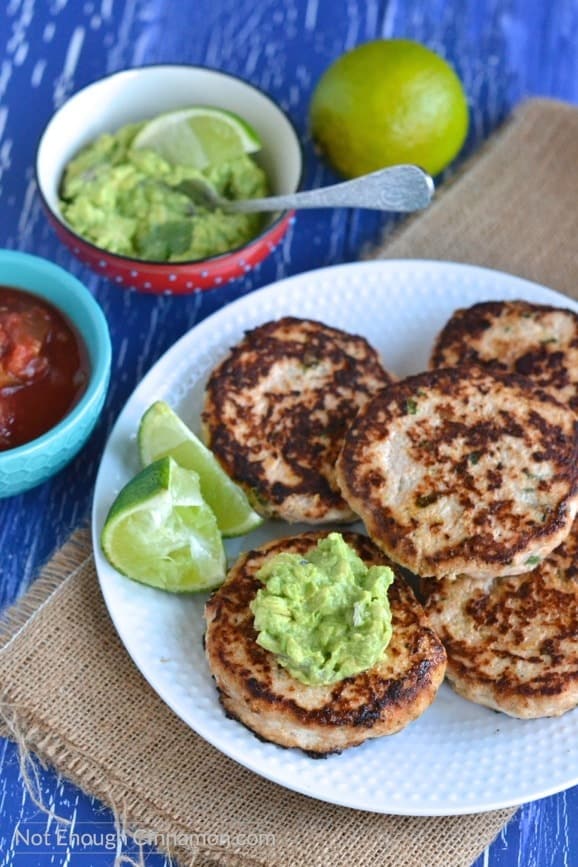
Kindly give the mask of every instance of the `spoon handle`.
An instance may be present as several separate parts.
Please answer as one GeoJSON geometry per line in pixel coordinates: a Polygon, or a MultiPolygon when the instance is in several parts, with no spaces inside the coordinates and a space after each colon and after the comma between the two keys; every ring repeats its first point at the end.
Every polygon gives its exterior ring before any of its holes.
{"type": "Polygon", "coordinates": [[[227,203],[226,211],[251,212],[275,211],[296,208],[353,207],[387,211],[408,212],[425,208],[431,200],[434,190],[433,179],[416,165],[398,165],[383,169],[358,178],[330,186],[292,194],[253,199],[236,202],[232,201],[227,203]]]}

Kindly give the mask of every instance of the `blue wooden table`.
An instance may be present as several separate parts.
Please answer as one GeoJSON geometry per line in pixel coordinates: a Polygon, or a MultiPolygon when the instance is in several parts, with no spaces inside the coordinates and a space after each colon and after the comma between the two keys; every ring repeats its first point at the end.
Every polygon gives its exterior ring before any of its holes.
{"type": "MultiPolygon", "coordinates": [[[[307,109],[314,84],[331,60],[357,43],[381,36],[402,36],[422,41],[451,60],[463,80],[471,107],[471,129],[464,153],[472,152],[522,97],[532,94],[548,95],[578,103],[578,0],[1,0],[0,17],[0,246],[28,251],[51,259],[77,275],[92,290],[105,311],[113,335],[114,361],[111,389],[98,428],[78,458],[52,481],[20,497],[0,501],[0,605],[7,605],[24,591],[48,557],[89,514],[92,486],[108,431],[133,388],[153,362],[184,332],[219,307],[275,279],[316,267],[357,259],[365,243],[376,240],[388,225],[385,217],[367,213],[318,211],[300,214],[288,237],[268,261],[241,281],[222,289],[186,297],[149,297],[132,294],[90,274],[57,242],[42,212],[35,186],[33,167],[38,137],[53,111],[73,92],[106,73],[146,63],[168,61],[204,64],[240,75],[264,89],[289,113],[303,140],[306,156],[305,186],[316,186],[335,179],[315,156],[307,132],[307,109]]],[[[95,833],[90,847],[14,846],[14,831],[20,821],[42,834],[48,822],[29,799],[20,780],[15,747],[0,740],[0,858],[7,867],[58,865],[111,865],[113,858],[108,842],[114,830],[109,812],[48,770],[40,776],[44,801],[59,814],[74,819],[78,830],[95,833]]],[[[477,863],[475,867],[565,867],[578,864],[578,788],[523,807],[501,835],[477,863]]],[[[151,851],[146,863],[158,867],[166,860],[151,851]]]]}

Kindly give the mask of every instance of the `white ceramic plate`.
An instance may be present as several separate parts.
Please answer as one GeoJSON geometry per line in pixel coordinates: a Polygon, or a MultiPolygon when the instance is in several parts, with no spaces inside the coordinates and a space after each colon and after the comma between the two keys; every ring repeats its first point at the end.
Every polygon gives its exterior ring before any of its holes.
{"type": "MultiPolygon", "coordinates": [[[[434,337],[454,309],[482,300],[519,298],[578,309],[572,300],[516,277],[465,265],[407,260],[372,262],[338,266],[298,275],[255,292],[226,307],[202,322],[174,345],[141,382],[121,414],[105,450],[96,485],[93,519],[97,571],[106,603],[119,634],[136,665],[159,695],[188,725],[225,754],[264,777],[309,796],[361,810],[408,815],[447,815],[489,810],[532,800],[565,789],[578,782],[578,710],[558,719],[517,721],[463,700],[444,685],[430,709],[404,731],[320,761],[261,741],[223,713],[202,652],[204,598],[182,598],[144,587],[117,574],[102,557],[97,541],[106,513],[118,490],[139,470],[135,435],[141,415],[154,399],[166,399],[197,432],[204,384],[210,370],[246,329],[286,314],[314,318],[364,336],[381,352],[386,366],[400,376],[424,370],[434,337]]],[[[229,543],[229,556],[274,536],[295,533],[295,526],[266,524],[249,537],[229,543]]]]}

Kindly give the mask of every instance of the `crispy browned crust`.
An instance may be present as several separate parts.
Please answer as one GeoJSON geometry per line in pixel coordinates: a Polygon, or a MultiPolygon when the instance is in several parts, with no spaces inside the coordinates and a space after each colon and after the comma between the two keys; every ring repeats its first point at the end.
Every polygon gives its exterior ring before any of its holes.
{"type": "Polygon", "coordinates": [[[566,541],[531,573],[481,582],[466,578],[426,582],[427,597],[426,608],[430,622],[444,643],[448,656],[447,678],[459,694],[470,700],[521,718],[534,718],[560,715],[578,705],[578,528],[577,524],[566,541]]]}
{"type": "Polygon", "coordinates": [[[432,354],[430,366],[434,368],[456,366],[466,363],[484,365],[500,371],[516,373],[527,377],[578,412],[578,315],[570,310],[516,300],[497,302],[483,302],[455,312],[437,338],[432,354]]]}
{"type": "Polygon", "coordinates": [[[345,497],[364,521],[370,536],[392,559],[423,577],[464,574],[481,578],[525,572],[562,542],[569,532],[578,506],[578,425],[575,414],[522,377],[466,366],[419,374],[385,388],[362,409],[347,434],[337,466],[338,479],[345,497]]]}
{"type": "MultiPolygon", "coordinates": [[[[446,665],[445,652],[438,638],[428,626],[423,610],[403,578],[398,575],[388,593],[392,611],[393,635],[382,662],[370,670],[331,685],[305,686],[278,664],[273,654],[258,645],[249,606],[260,586],[255,574],[267,558],[283,551],[306,552],[326,533],[308,533],[275,541],[243,555],[231,571],[225,583],[207,602],[205,646],[208,662],[218,688],[220,700],[227,713],[244,724],[261,738],[286,747],[298,747],[314,755],[324,755],[357,745],[368,739],[397,732],[425,711],[432,701],[443,679],[446,665]]],[[[390,565],[382,553],[364,536],[346,532],[345,538],[366,562],[390,565]]]]}
{"type": "Polygon", "coordinates": [[[212,373],[207,384],[202,420],[206,440],[225,470],[247,493],[257,511],[266,516],[313,523],[355,519],[342,497],[335,480],[335,463],[347,425],[370,396],[391,381],[376,352],[364,339],[314,321],[286,317],[251,330],[212,373]]]}

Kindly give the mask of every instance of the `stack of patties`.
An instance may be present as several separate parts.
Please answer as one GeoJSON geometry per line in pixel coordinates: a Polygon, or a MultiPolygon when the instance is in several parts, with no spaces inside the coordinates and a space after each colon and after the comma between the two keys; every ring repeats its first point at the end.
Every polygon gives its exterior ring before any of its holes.
{"type": "MultiPolygon", "coordinates": [[[[316,532],[278,540],[244,554],[206,606],[206,656],[226,712],[266,740],[321,756],[373,738],[397,732],[428,708],[445,676],[446,654],[407,582],[383,553],[365,535],[316,532]],[[339,637],[347,632],[351,649],[344,653],[339,637]]],[[[286,317],[250,330],[212,373],[207,384],[203,420],[206,441],[230,476],[242,486],[261,515],[311,524],[356,520],[357,515],[343,498],[337,484],[335,465],[347,428],[361,408],[394,379],[385,371],[376,352],[364,339],[315,321],[286,317]]]]}
{"type": "Polygon", "coordinates": [[[578,427],[575,413],[578,377],[578,318],[573,312],[518,302],[480,304],[454,315],[439,337],[434,350],[431,371],[391,385],[364,406],[348,433],[338,463],[338,478],[345,498],[363,519],[373,540],[394,560],[425,579],[426,611],[448,654],[447,676],[457,692],[469,699],[519,717],[557,716],[578,704],[578,592],[576,550],[573,525],[578,505],[578,427]]]}

